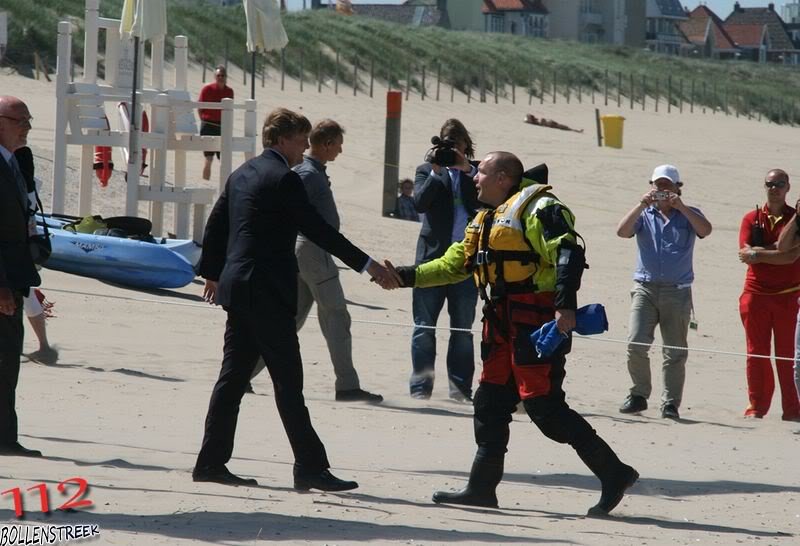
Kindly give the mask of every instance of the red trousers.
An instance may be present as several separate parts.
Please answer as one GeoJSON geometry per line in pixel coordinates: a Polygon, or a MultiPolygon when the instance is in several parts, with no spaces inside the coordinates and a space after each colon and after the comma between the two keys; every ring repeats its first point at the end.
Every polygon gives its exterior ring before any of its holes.
{"type": "Polygon", "coordinates": [[[481,376],[481,382],[499,385],[508,385],[512,375],[521,400],[556,394],[560,391],[564,376],[564,353],[568,352],[571,341],[566,339],[555,356],[548,359],[539,358],[529,338],[530,334],[547,322],[554,319],[555,310],[553,304],[554,294],[550,292],[531,294],[510,294],[503,301],[496,304],[495,314],[497,320],[484,320],[482,343],[483,370],[481,376]],[[501,328],[508,330],[502,333],[501,328]]]}
{"type": "MultiPolygon", "coordinates": [[[[774,337],[774,356],[790,359],[794,359],[796,318],[798,311],[798,292],[784,294],[766,295],[743,293],[740,298],[740,313],[745,331],[748,354],[771,355],[771,343],[774,337]]],[[[775,387],[774,376],[770,358],[747,356],[746,373],[749,401],[745,415],[763,417],[768,412],[775,387]]],[[[793,360],[776,360],[776,365],[782,400],[783,418],[787,420],[800,417],[800,403],[793,375],[793,360]]]]}

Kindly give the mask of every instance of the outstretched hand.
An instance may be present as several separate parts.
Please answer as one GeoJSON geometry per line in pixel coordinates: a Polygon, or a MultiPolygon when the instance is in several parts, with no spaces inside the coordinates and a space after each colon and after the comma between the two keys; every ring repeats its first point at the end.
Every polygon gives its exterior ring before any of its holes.
{"type": "Polygon", "coordinates": [[[372,261],[367,269],[368,273],[372,276],[371,281],[380,285],[383,289],[390,290],[400,287],[399,277],[391,273],[387,268],[375,261],[372,261]]]}

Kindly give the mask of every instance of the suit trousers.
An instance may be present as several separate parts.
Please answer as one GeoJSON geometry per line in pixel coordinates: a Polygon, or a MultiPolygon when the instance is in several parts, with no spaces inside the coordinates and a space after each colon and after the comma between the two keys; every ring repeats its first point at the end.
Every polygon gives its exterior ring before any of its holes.
{"type": "MultiPolygon", "coordinates": [[[[351,319],[339,277],[339,271],[330,254],[309,241],[298,241],[296,248],[299,272],[298,277],[298,297],[296,323],[296,331],[301,330],[308,316],[315,301],[316,302],[319,325],[326,342],[335,373],[335,391],[342,391],[360,389],[360,381],[353,363],[352,352],[351,319]]],[[[263,359],[259,359],[252,376],[259,374],[265,367],[263,359]]]]}
{"type": "Polygon", "coordinates": [[[18,439],[18,422],[15,407],[15,391],[17,386],[20,369],[20,356],[23,345],[24,330],[22,317],[23,311],[22,296],[18,293],[14,293],[16,309],[11,316],[0,314],[0,445],[15,444],[18,439]]]}
{"type": "MultiPolygon", "coordinates": [[[[655,327],[659,326],[662,339],[664,345],[676,347],[688,347],[687,339],[692,307],[692,293],[690,287],[679,287],[665,284],[636,282],[631,292],[631,309],[628,341],[633,343],[627,346],[627,365],[633,384],[629,392],[633,395],[649,398],[652,390],[650,362],[648,354],[649,349],[654,340],[655,327]]],[[[664,348],[662,352],[663,358],[662,368],[663,384],[662,403],[680,407],[685,379],[685,367],[688,357],[688,349],[672,349],[664,348]]]]}
{"type": "Polygon", "coordinates": [[[303,371],[294,318],[290,315],[266,310],[259,313],[230,309],[228,313],[224,344],[224,354],[220,374],[212,393],[205,425],[205,432],[196,467],[217,467],[225,464],[231,459],[240,404],[259,355],[264,359],[273,382],[276,405],[295,458],[295,473],[317,473],[330,467],[323,444],[313,428],[303,394],[303,371]],[[266,320],[264,313],[270,314],[266,320]]]}

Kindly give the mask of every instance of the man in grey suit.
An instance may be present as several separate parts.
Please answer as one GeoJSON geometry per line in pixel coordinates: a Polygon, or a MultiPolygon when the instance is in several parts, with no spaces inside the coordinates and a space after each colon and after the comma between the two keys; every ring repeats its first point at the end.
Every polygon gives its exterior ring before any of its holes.
{"type": "Polygon", "coordinates": [[[15,406],[15,392],[18,381],[23,340],[22,299],[27,296],[31,287],[40,285],[40,279],[31,256],[29,246],[29,221],[31,216],[25,180],[12,152],[26,145],[32,118],[25,103],[15,97],[0,95],[0,455],[41,457],[41,451],[24,448],[18,441],[18,424],[15,406]]]}
{"type": "Polygon", "coordinates": [[[231,473],[226,466],[232,455],[240,403],[259,356],[264,359],[274,385],[275,401],[294,456],[294,489],[340,491],[357,488],[357,482],[341,480],[332,474],[324,446],[313,428],[303,394],[303,372],[295,320],[297,309],[297,261],[294,250],[298,231],[357,271],[366,272],[385,289],[397,287],[398,283],[384,267],[373,260],[327,223],[310,203],[301,180],[291,167],[300,163],[306,150],[311,126],[305,117],[280,107],[268,115],[261,130],[265,152],[243,164],[231,174],[209,217],[204,237],[200,273],[206,280],[204,296],[207,301],[221,305],[228,312],[221,370],[210,400],[202,446],[193,471],[193,481],[233,485],[258,485],[255,480],[242,478],[231,473]]]}
{"type": "MultiPolygon", "coordinates": [[[[351,322],[337,267],[330,254],[299,233],[295,249],[299,267],[297,312],[296,321],[298,331],[303,327],[313,305],[316,301],[319,324],[326,341],[336,377],[335,384],[335,400],[340,401],[362,401],[370,403],[381,403],[383,396],[361,389],[359,377],[353,365],[352,350],[351,322]]],[[[309,135],[310,151],[301,164],[293,168],[302,180],[310,202],[328,224],[339,231],[340,220],[326,168],[327,162],[332,162],[341,154],[344,140],[344,129],[335,121],[326,118],[315,125],[309,135]]],[[[265,367],[263,359],[259,359],[253,378],[265,367]]]]}

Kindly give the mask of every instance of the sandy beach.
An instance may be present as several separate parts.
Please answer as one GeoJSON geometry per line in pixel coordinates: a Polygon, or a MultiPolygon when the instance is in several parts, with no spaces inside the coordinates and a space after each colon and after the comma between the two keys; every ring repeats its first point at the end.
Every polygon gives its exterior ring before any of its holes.
{"type": "MultiPolygon", "coordinates": [[[[310,319],[300,334],[307,404],[337,475],[360,482],[359,490],[342,494],[296,493],[292,488],[290,449],[276,412],[269,378],[260,375],[242,405],[231,471],[259,480],[260,487],[238,488],[192,482],[190,474],[200,443],[208,400],[221,360],[224,313],[201,302],[201,280],[177,290],[140,291],[52,271],[43,271],[43,290],[57,305],[47,333],[62,355],[56,366],[24,362],[16,395],[22,444],[45,452],[44,459],[2,458],[0,491],[48,483],[52,508],[64,501],[55,484],[76,476],[88,481],[92,509],[43,515],[35,493],[25,493],[25,524],[99,524],[98,544],[357,544],[579,544],[583,545],[750,544],[790,546],[800,537],[800,424],[781,421],[779,393],[764,421],[745,420],[744,336],[737,308],[746,268],[736,259],[741,216],[765,200],[762,177],[771,168],[782,167],[800,184],[797,129],[696,109],[695,114],[602,106],[601,113],[626,116],[624,149],[597,148],[592,100],[550,103],[471,103],[461,94],[450,104],[448,89],[440,103],[415,96],[403,103],[401,175],[411,177],[443,120],[459,117],[475,137],[478,158],[493,150],[512,150],[528,167],[546,161],[555,193],[574,210],[592,268],[585,273],[579,303],[604,303],[611,330],[598,338],[575,340],[567,368],[567,399],[642,477],[608,520],[583,517],[599,495],[599,483],[570,448],[544,438],[524,413],[515,415],[498,510],[436,506],[429,500],[434,490],[462,487],[474,454],[471,407],[448,400],[444,368],[447,334],[439,333],[439,379],[430,402],[409,398],[411,291],[383,292],[365,276],[343,270],[342,279],[353,319],[354,357],[363,387],[385,395],[380,406],[340,403],[333,400],[333,369],[316,319],[310,319]],[[690,347],[710,351],[690,353],[681,421],[663,420],[658,411],[660,351],[653,349],[654,391],[650,410],[636,417],[616,411],[631,385],[624,359],[635,242],[615,237],[616,222],[641,199],[654,165],[677,164],[684,180],[684,201],[701,208],[715,227],[711,237],[696,244],[694,302],[699,329],[690,333],[690,347]],[[522,120],[527,112],[585,130],[582,134],[526,125],[522,120]]],[[[346,128],[344,152],[329,168],[344,233],[373,257],[411,264],[420,225],[380,216],[386,89],[378,87],[374,100],[345,88],[337,95],[289,80],[283,93],[273,73],[265,88],[257,86],[259,120],[276,105],[300,110],[313,121],[332,116],[346,128]]],[[[28,141],[36,156],[46,209],[50,205],[55,84],[0,73],[3,92],[26,99],[35,121],[28,141]]],[[[116,172],[108,189],[94,191],[95,213],[110,216],[124,213],[124,182],[116,172]]],[[[71,149],[66,212],[77,212],[78,148],[71,149]]],[[[189,185],[217,186],[201,180],[202,156],[191,155],[189,185]]],[[[0,496],[0,521],[17,523],[10,495],[0,496]]],[[[238,69],[231,69],[230,81],[239,97],[248,95],[238,69]]],[[[190,89],[200,90],[201,70],[190,70],[190,89]]],[[[35,339],[26,331],[26,352],[35,349],[35,339]]],[[[795,187],[788,196],[792,205],[799,195],[795,187]]]]}

